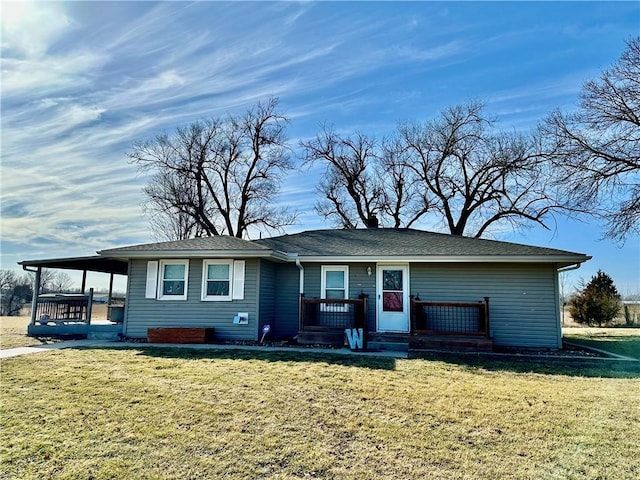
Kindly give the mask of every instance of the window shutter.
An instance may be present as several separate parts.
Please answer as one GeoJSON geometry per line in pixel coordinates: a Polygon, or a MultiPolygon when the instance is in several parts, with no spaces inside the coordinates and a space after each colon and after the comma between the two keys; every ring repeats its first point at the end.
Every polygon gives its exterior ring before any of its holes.
{"type": "Polygon", "coordinates": [[[158,271],[158,261],[149,261],[147,264],[146,290],[145,294],[145,298],[156,298],[157,287],[158,271]]]}
{"type": "Polygon", "coordinates": [[[237,260],[233,262],[233,278],[232,299],[240,300],[244,300],[244,291],[245,269],[245,260],[237,260]]]}

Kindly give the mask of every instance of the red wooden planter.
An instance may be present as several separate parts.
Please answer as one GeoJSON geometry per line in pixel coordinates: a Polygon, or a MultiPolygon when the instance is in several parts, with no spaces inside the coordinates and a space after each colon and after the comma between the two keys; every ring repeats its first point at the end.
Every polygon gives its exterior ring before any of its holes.
{"type": "Polygon", "coordinates": [[[178,327],[158,327],[154,328],[149,328],[147,334],[148,341],[151,343],[167,343],[190,344],[200,344],[212,341],[214,333],[214,328],[178,327]]]}

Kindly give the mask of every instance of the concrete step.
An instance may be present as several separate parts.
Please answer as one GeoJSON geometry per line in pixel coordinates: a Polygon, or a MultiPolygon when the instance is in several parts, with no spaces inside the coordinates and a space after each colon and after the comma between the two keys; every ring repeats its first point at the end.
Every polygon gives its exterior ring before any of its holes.
{"type": "Polygon", "coordinates": [[[94,340],[101,340],[116,341],[120,339],[118,332],[115,332],[89,331],[87,335],[87,339],[94,340]]]}
{"type": "Polygon", "coordinates": [[[332,345],[337,346],[344,345],[345,341],[345,336],[344,331],[306,331],[302,332],[299,332],[297,336],[297,343],[305,345],[312,345],[316,344],[323,345],[332,345]]]}
{"type": "Polygon", "coordinates": [[[492,352],[493,348],[493,340],[482,337],[467,337],[445,336],[438,336],[436,337],[424,337],[414,340],[409,343],[409,351],[431,350],[460,352],[492,352]]]}
{"type": "Polygon", "coordinates": [[[398,351],[407,352],[409,349],[409,344],[405,342],[381,341],[367,341],[367,348],[374,350],[398,351]]]}
{"type": "Polygon", "coordinates": [[[87,339],[96,340],[106,340],[110,341],[119,340],[121,334],[123,330],[122,324],[92,324],[88,326],[87,339]]]}

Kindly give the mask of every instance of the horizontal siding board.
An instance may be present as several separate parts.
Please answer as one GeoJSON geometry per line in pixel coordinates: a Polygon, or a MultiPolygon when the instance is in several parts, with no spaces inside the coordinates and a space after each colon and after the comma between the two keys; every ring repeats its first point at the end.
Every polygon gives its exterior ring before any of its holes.
{"type": "Polygon", "coordinates": [[[147,260],[132,260],[130,266],[127,304],[128,304],[125,336],[136,338],[143,338],[147,336],[147,329],[153,327],[215,327],[215,338],[234,340],[257,340],[257,280],[259,259],[248,259],[246,262],[244,299],[223,302],[201,301],[202,275],[203,259],[191,259],[189,266],[188,296],[186,301],[167,301],[145,298],[147,260]],[[233,318],[240,312],[249,312],[249,325],[233,325],[233,318]]]}

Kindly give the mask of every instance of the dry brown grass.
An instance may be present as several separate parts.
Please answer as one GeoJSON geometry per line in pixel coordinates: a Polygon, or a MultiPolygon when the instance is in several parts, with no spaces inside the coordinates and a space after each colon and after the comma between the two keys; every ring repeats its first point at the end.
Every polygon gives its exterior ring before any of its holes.
{"type": "Polygon", "coordinates": [[[22,316],[0,317],[0,349],[4,349],[28,346],[34,346],[41,345],[44,343],[49,343],[48,340],[41,339],[34,337],[30,337],[26,335],[27,326],[31,318],[22,316]]]}
{"type": "MultiPolygon", "coordinates": [[[[48,337],[30,337],[26,335],[27,327],[30,321],[31,308],[24,308],[21,312],[21,316],[6,316],[0,317],[0,349],[4,349],[29,346],[35,346],[54,342],[59,340],[48,337]]],[[[92,306],[92,319],[97,320],[102,320],[107,318],[107,306],[102,304],[97,304],[92,306]]]]}
{"type": "Polygon", "coordinates": [[[476,479],[636,479],[640,473],[638,426],[640,419],[639,381],[636,375],[628,378],[596,377],[566,369],[532,372],[521,364],[491,363],[479,366],[434,361],[332,356],[313,353],[246,352],[132,348],[125,350],[91,349],[58,351],[2,360],[3,386],[1,393],[0,468],[8,478],[33,479],[117,478],[350,479],[476,479]]]}

